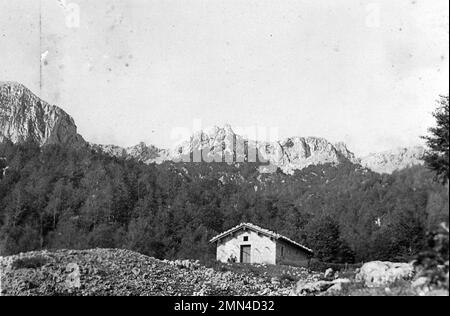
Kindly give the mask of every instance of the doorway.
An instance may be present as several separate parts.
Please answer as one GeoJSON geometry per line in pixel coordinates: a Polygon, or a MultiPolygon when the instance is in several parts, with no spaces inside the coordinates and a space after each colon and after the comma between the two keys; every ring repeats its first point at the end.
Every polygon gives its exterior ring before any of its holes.
{"type": "Polygon", "coordinates": [[[251,263],[251,246],[249,245],[243,245],[242,247],[241,245],[240,260],[241,258],[240,262],[243,263],[251,263]]]}

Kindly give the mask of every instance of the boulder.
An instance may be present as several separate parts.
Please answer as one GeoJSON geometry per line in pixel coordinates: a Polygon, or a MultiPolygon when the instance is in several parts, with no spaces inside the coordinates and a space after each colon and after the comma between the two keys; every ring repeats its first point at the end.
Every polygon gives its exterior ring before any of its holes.
{"type": "Polygon", "coordinates": [[[327,278],[332,278],[334,274],[334,272],[332,268],[330,268],[326,270],[324,274],[324,277],[327,278]]]}
{"type": "Polygon", "coordinates": [[[343,278],[330,281],[322,280],[318,281],[314,281],[300,280],[297,284],[297,286],[295,290],[295,294],[298,295],[317,294],[321,292],[324,292],[333,288],[334,291],[338,291],[342,290],[343,285],[351,283],[350,279],[343,278]]]}
{"type": "Polygon", "coordinates": [[[374,261],[366,263],[361,267],[360,272],[356,276],[356,280],[363,283],[369,287],[376,287],[388,285],[399,280],[403,280],[408,279],[412,277],[414,273],[414,268],[412,264],[406,263],[396,263],[388,262],[374,261]]]}
{"type": "Polygon", "coordinates": [[[187,260],[183,260],[167,261],[167,260],[164,262],[168,263],[173,266],[176,266],[180,268],[191,269],[196,269],[200,267],[200,264],[198,260],[197,261],[187,260]]]}
{"type": "Polygon", "coordinates": [[[327,293],[328,292],[341,292],[343,289],[343,287],[341,283],[338,283],[333,285],[328,289],[327,293]]]}
{"type": "Polygon", "coordinates": [[[131,270],[134,275],[137,276],[140,274],[140,269],[136,268],[134,268],[131,270]]]}
{"type": "Polygon", "coordinates": [[[281,282],[280,278],[276,277],[272,277],[274,278],[271,278],[271,283],[274,285],[279,285],[281,282]]]}
{"type": "Polygon", "coordinates": [[[334,284],[328,289],[328,292],[341,292],[344,288],[346,286],[351,283],[351,280],[342,278],[343,279],[337,279],[331,282],[334,284]]]}
{"type": "Polygon", "coordinates": [[[411,287],[415,289],[420,288],[426,287],[428,285],[429,281],[430,280],[426,277],[419,277],[414,281],[412,282],[411,287]]]}
{"type": "Polygon", "coordinates": [[[329,289],[333,284],[332,282],[326,281],[306,282],[302,280],[300,280],[297,284],[296,293],[299,295],[303,295],[312,294],[325,291],[329,289]]]}
{"type": "Polygon", "coordinates": [[[448,297],[449,295],[449,291],[444,289],[439,289],[435,290],[432,290],[426,293],[425,295],[428,296],[433,296],[448,297]]]}
{"type": "Polygon", "coordinates": [[[333,281],[331,281],[331,283],[336,284],[347,284],[351,283],[351,280],[346,278],[339,278],[341,279],[337,279],[333,281]]]}

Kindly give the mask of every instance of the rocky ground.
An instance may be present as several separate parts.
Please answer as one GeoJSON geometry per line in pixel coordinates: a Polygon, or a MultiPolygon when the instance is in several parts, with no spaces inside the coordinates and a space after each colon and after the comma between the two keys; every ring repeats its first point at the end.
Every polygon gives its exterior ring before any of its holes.
{"type": "Polygon", "coordinates": [[[281,266],[216,264],[211,267],[206,267],[194,261],[184,260],[173,261],[159,260],[126,250],[110,249],[94,249],[92,250],[60,250],[53,252],[45,251],[25,253],[14,256],[0,258],[1,283],[0,287],[1,295],[51,295],[118,296],[139,295],[144,296],[211,295],[276,296],[299,295],[428,295],[448,295],[448,291],[438,292],[425,289],[426,280],[413,280],[413,271],[407,264],[392,266],[381,263],[375,263],[358,271],[336,272],[329,270],[324,273],[314,273],[304,268],[281,266]],[[396,283],[390,287],[386,286],[386,282],[396,283]]]}
{"type": "MultiPolygon", "coordinates": [[[[223,267],[219,271],[202,266],[198,262],[190,261],[163,261],[152,258],[127,250],[96,249],[79,251],[69,250],[62,250],[54,252],[34,252],[2,258],[0,264],[2,275],[2,284],[1,290],[3,295],[140,295],[144,296],[153,295],[261,295],[288,295],[293,289],[292,282],[275,279],[262,275],[258,276],[254,274],[232,272],[223,267]]],[[[291,272],[292,278],[308,277],[308,273],[305,269],[295,268],[296,272],[291,272]]]]}

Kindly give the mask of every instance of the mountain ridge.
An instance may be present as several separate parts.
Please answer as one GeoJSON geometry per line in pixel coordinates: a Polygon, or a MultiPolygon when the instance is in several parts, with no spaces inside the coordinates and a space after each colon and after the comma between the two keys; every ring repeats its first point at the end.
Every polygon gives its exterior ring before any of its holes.
{"type": "Polygon", "coordinates": [[[142,142],[134,146],[124,148],[116,145],[107,145],[88,143],[77,132],[77,127],[72,117],[59,107],[49,104],[38,97],[22,84],[15,82],[0,82],[0,141],[7,139],[17,144],[31,139],[40,145],[59,144],[74,146],[88,146],[96,151],[120,158],[133,159],[146,163],[161,163],[165,161],[218,162],[266,162],[270,167],[264,167],[261,171],[269,170],[273,171],[278,168],[287,174],[293,174],[296,170],[300,170],[311,165],[330,164],[336,165],[346,162],[357,164],[379,173],[390,173],[411,166],[423,163],[422,158],[425,152],[425,148],[418,146],[407,148],[403,148],[372,154],[359,158],[354,155],[343,142],[333,143],[321,137],[290,137],[276,141],[255,141],[234,132],[231,126],[227,124],[221,127],[215,126],[195,132],[187,139],[182,141],[171,149],[162,149],[142,142]]]}
{"type": "Polygon", "coordinates": [[[386,151],[376,153],[372,153],[366,156],[359,158],[358,163],[367,168],[379,173],[391,173],[395,171],[403,169],[416,165],[423,165],[424,161],[423,159],[425,155],[426,151],[424,147],[420,146],[414,146],[410,147],[398,147],[394,149],[386,151]]]}

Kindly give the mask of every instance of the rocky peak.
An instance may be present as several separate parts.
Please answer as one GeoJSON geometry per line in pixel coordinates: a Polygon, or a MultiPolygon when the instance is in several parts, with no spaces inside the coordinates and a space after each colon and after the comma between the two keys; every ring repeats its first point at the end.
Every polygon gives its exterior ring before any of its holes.
{"type": "Polygon", "coordinates": [[[344,142],[337,142],[339,143],[335,143],[334,146],[341,155],[346,159],[347,159],[352,162],[357,162],[357,158],[356,158],[354,153],[349,150],[347,146],[344,142]]]}
{"type": "Polygon", "coordinates": [[[128,156],[143,162],[148,163],[157,162],[155,163],[160,163],[166,160],[169,160],[169,155],[167,150],[160,149],[152,145],[148,145],[141,141],[138,145],[126,148],[125,150],[128,156]]]}
{"type": "Polygon", "coordinates": [[[416,165],[423,165],[424,163],[423,158],[426,151],[424,147],[418,146],[413,147],[399,148],[393,150],[370,154],[360,159],[359,162],[361,165],[378,173],[389,173],[416,165]]]}
{"type": "Polygon", "coordinates": [[[268,142],[260,142],[246,138],[234,132],[229,124],[222,127],[215,126],[194,132],[189,138],[175,146],[172,150],[164,150],[142,143],[133,147],[125,148],[114,146],[103,146],[103,151],[116,156],[132,158],[148,163],[168,161],[201,162],[242,162],[246,161],[253,162],[264,162],[268,164],[260,168],[261,172],[273,172],[280,168],[285,174],[293,174],[296,170],[300,170],[312,165],[331,164],[336,165],[347,162],[361,165],[375,172],[382,173],[389,173],[415,165],[423,164],[422,159],[425,151],[424,147],[403,148],[369,155],[362,158],[358,158],[352,153],[344,142],[332,143],[324,138],[316,137],[291,137],[280,141],[268,142]]]}
{"type": "Polygon", "coordinates": [[[21,84],[13,82],[0,82],[0,141],[7,139],[14,143],[18,143],[30,140],[34,141],[40,145],[55,144],[67,144],[77,146],[83,145],[84,141],[82,137],[77,134],[77,129],[73,119],[68,114],[58,107],[50,105],[36,96],[31,91],[21,84]]]}
{"type": "Polygon", "coordinates": [[[336,146],[324,138],[312,137],[292,137],[279,142],[266,144],[262,152],[264,157],[272,164],[278,167],[286,173],[291,174],[295,172],[295,170],[300,170],[311,165],[328,164],[339,164],[348,160],[352,161],[354,154],[349,151],[345,145],[336,146]]]}
{"type": "Polygon", "coordinates": [[[93,149],[97,151],[108,155],[111,156],[119,158],[125,158],[127,157],[127,153],[125,149],[119,146],[113,145],[107,145],[90,143],[89,142],[89,146],[93,149]]]}
{"type": "Polygon", "coordinates": [[[192,161],[194,155],[201,157],[203,161],[207,160],[212,161],[227,161],[240,162],[245,161],[258,162],[267,162],[272,165],[280,168],[287,173],[292,173],[296,170],[302,169],[310,165],[323,164],[327,163],[336,164],[349,160],[354,161],[354,154],[349,151],[345,145],[341,143],[335,146],[324,138],[312,137],[292,137],[276,142],[259,142],[236,134],[230,126],[227,125],[223,127],[216,126],[196,132],[186,141],[177,146],[173,151],[173,155],[176,160],[192,161]]]}
{"type": "Polygon", "coordinates": [[[167,160],[170,160],[167,150],[160,149],[152,145],[148,145],[142,142],[137,145],[125,148],[119,146],[113,145],[89,144],[90,147],[95,150],[106,154],[115,157],[129,159],[134,159],[146,163],[160,163],[167,160]]]}
{"type": "Polygon", "coordinates": [[[239,135],[235,134],[230,125],[226,125],[222,127],[215,126],[210,127],[194,132],[190,138],[176,145],[171,151],[172,159],[176,161],[193,161],[197,162],[202,161],[222,161],[222,157],[226,157],[227,161],[233,159],[237,151],[239,152],[236,156],[242,156],[242,162],[243,160],[244,150],[239,149],[244,146],[244,141],[239,135]]]}

